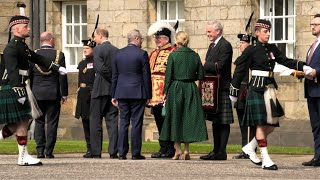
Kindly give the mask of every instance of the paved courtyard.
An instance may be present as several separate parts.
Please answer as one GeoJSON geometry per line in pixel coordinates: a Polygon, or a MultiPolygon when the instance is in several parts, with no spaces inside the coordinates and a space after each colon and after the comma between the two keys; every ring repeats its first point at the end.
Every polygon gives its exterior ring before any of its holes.
{"type": "Polygon", "coordinates": [[[205,161],[199,160],[199,155],[192,154],[190,161],[179,160],[175,161],[171,160],[157,160],[149,158],[150,154],[146,154],[147,160],[131,160],[129,155],[127,160],[109,159],[106,154],[100,159],[84,159],[81,154],[56,154],[56,159],[43,159],[44,166],[35,167],[23,167],[16,165],[17,155],[0,155],[0,179],[29,179],[33,180],[40,179],[104,179],[151,179],[155,180],[159,179],[163,179],[167,180],[172,179],[234,179],[232,180],[244,179],[320,179],[320,168],[308,167],[301,166],[301,162],[312,159],[312,155],[270,155],[279,167],[279,171],[270,171],[262,170],[261,167],[254,165],[248,160],[234,160],[230,158],[234,155],[229,155],[227,161],[205,161]]]}

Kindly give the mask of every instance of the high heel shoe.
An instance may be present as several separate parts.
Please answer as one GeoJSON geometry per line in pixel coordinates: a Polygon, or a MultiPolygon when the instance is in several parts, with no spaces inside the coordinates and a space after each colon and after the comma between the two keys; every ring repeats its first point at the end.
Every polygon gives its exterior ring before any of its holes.
{"type": "Polygon", "coordinates": [[[190,159],[190,154],[189,153],[185,153],[184,156],[184,160],[190,160],[191,158],[190,159]]]}
{"type": "Polygon", "coordinates": [[[181,155],[183,154],[175,154],[173,158],[171,159],[174,160],[179,160],[181,155]]]}

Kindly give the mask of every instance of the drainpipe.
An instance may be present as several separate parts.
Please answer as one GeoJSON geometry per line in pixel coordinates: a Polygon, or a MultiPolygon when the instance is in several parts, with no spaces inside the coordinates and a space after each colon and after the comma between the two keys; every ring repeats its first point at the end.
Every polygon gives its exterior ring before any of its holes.
{"type": "Polygon", "coordinates": [[[34,39],[34,35],[33,26],[34,22],[33,21],[33,0],[29,0],[29,10],[30,8],[29,13],[30,13],[29,17],[31,21],[30,26],[31,24],[30,39],[31,39],[30,44],[30,48],[31,46],[33,50],[34,48],[33,43],[34,39]]]}
{"type": "Polygon", "coordinates": [[[46,0],[40,0],[39,9],[40,25],[40,33],[44,32],[45,30],[46,32],[46,0]]]}
{"type": "Polygon", "coordinates": [[[33,7],[32,12],[33,10],[33,15],[32,19],[33,21],[32,25],[33,33],[33,49],[39,49],[40,45],[40,23],[39,18],[40,20],[39,15],[39,0],[34,0],[33,3],[33,7]]]}

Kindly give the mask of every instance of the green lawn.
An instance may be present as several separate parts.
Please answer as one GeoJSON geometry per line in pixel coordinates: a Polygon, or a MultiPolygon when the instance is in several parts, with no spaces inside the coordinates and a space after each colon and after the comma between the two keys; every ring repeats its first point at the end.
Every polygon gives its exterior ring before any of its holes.
{"type": "MultiPolygon", "coordinates": [[[[84,153],[86,150],[86,146],[84,141],[74,140],[58,140],[56,144],[54,152],[55,154],[68,153],[84,153]]],[[[268,146],[270,153],[283,154],[314,154],[313,148],[305,147],[288,147],[268,146]]],[[[16,143],[17,142],[12,139],[8,140],[0,141],[0,154],[18,154],[18,149],[16,143]]],[[[191,143],[190,148],[191,153],[206,154],[212,150],[212,145],[203,143],[191,143]]],[[[150,153],[158,151],[159,147],[158,143],[152,142],[144,142],[142,146],[142,153],[150,153]]],[[[241,149],[240,145],[227,145],[227,153],[240,153],[241,149]]],[[[36,150],[35,149],[35,143],[33,139],[28,142],[28,149],[30,154],[35,154],[36,150]]],[[[103,146],[103,151],[106,152],[108,143],[104,141],[103,146]]]]}

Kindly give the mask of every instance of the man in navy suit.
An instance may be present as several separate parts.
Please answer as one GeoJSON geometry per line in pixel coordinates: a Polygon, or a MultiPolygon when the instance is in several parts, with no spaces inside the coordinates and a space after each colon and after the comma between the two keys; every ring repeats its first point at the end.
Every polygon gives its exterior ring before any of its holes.
{"type": "Polygon", "coordinates": [[[306,71],[305,82],[305,98],[307,98],[307,101],[310,118],[310,121],[314,138],[314,149],[315,154],[313,159],[310,161],[302,163],[302,165],[307,166],[320,166],[320,77],[319,79],[320,73],[320,45],[319,47],[320,39],[320,14],[316,14],[310,25],[312,29],[312,34],[317,38],[310,48],[307,54],[306,61],[307,65],[311,67],[310,69],[306,71]]]}
{"type": "Polygon", "coordinates": [[[130,124],[130,120],[132,121],[131,140],[131,147],[132,159],[136,160],[141,159],[145,159],[145,157],[141,155],[142,137],[142,130],[144,110],[147,103],[152,98],[151,79],[151,75],[148,55],[146,51],[142,50],[141,46],[143,39],[140,32],[134,29],[127,34],[129,44],[118,52],[112,62],[112,103],[118,107],[120,112],[120,125],[118,146],[119,158],[121,160],[125,160],[129,149],[128,138],[128,128],[130,124]]]}
{"type": "Polygon", "coordinates": [[[90,132],[91,152],[92,158],[101,158],[102,146],[102,119],[104,116],[108,132],[109,142],[108,152],[111,159],[118,158],[117,152],[118,130],[118,109],[112,105],[111,100],[111,80],[112,72],[111,61],[116,53],[118,48],[112,45],[108,40],[109,34],[107,30],[98,27],[94,33],[94,41],[99,45],[94,48],[93,58],[94,56],[94,61],[93,65],[96,72],[96,74],[91,94],[90,115],[90,132]]]}

